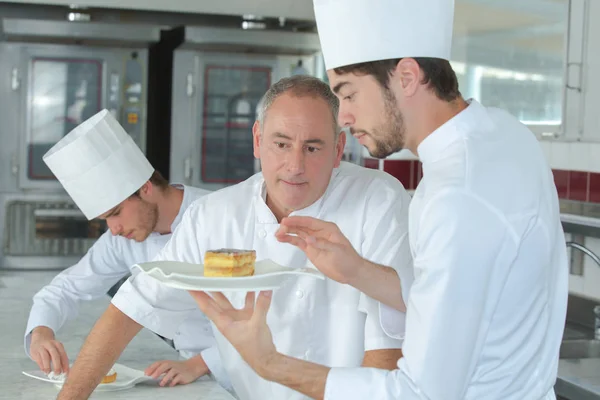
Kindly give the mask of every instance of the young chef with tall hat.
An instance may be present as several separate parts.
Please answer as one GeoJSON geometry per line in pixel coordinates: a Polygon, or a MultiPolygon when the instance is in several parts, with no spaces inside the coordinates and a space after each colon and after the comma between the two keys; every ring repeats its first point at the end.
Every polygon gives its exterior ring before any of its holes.
{"type": "MultiPolygon", "coordinates": [[[[255,249],[257,260],[270,259],[281,265],[292,268],[311,267],[306,255],[299,249],[277,240],[274,235],[281,219],[291,214],[320,217],[336,222],[361,255],[393,267],[402,278],[404,293],[408,294],[413,275],[407,235],[408,195],[398,180],[385,173],[341,162],[346,137],[338,128],[336,119],[339,102],[324,82],[310,76],[294,76],[277,82],[266,93],[259,109],[259,117],[254,126],[254,155],[260,159],[262,171],[242,183],[211,193],[192,204],[174,234],[156,259],[202,263],[205,251],[220,248],[255,249]]],[[[387,336],[380,326],[377,302],[353,288],[330,279],[316,279],[312,277],[295,277],[287,280],[274,292],[269,324],[273,330],[278,349],[304,359],[339,367],[366,366],[393,369],[400,354],[401,340],[387,336]]],[[[61,400],[86,398],[139,329],[132,319],[168,338],[173,336],[181,320],[198,307],[187,291],[170,288],[146,274],[140,273],[122,285],[108,309],[91,332],[59,396],[61,400]]],[[[306,397],[281,385],[264,380],[245,363],[237,352],[219,333],[215,332],[221,360],[237,396],[243,400],[285,399],[300,400],[306,397]]],[[[228,293],[228,298],[240,309],[247,300],[244,292],[228,293]]]]}
{"type": "MultiPolygon", "coordinates": [[[[69,371],[69,362],[64,346],[55,336],[65,322],[76,317],[81,301],[89,301],[103,297],[111,287],[130,273],[130,267],[137,263],[151,260],[171,237],[171,232],[178,226],[185,211],[192,202],[210,192],[187,186],[171,185],[152,167],[136,144],[107,110],[103,110],[75,128],[46,153],[43,159],[88,220],[96,218],[105,219],[110,231],[105,232],[78,263],[61,272],[35,295],[25,334],[25,350],[44,372],[57,374],[69,371]]],[[[208,320],[198,311],[177,329],[182,333],[174,338],[173,344],[183,358],[188,359],[202,351],[207,351],[204,355],[205,363],[201,363],[202,358],[194,357],[194,366],[206,373],[217,354],[208,350],[215,344],[208,320]]],[[[191,360],[159,362],[162,372],[171,373],[172,383],[189,383],[186,374],[176,374],[191,360]]]]}
{"type": "Polygon", "coordinates": [[[449,60],[453,20],[453,0],[314,0],[315,13],[330,84],[340,100],[339,123],[349,128],[373,156],[385,157],[405,147],[419,156],[424,174],[410,205],[409,234],[416,276],[408,299],[405,326],[397,310],[401,285],[391,268],[377,267],[357,253],[337,225],[311,218],[293,216],[283,220],[278,239],[300,247],[316,267],[333,279],[346,282],[381,302],[381,324],[391,337],[404,337],[403,357],[394,371],[358,368],[328,368],[278,353],[264,319],[269,319],[270,295],[261,294],[257,302],[238,312],[217,296],[214,300],[205,293],[194,293],[197,302],[244,358],[263,378],[289,386],[313,398],[340,399],[418,399],[441,400],[475,399],[522,400],[555,399],[554,386],[565,318],[568,290],[568,272],[564,236],[560,222],[558,198],[552,175],[534,135],[515,118],[502,110],[485,107],[474,99],[463,101],[449,60]]]}

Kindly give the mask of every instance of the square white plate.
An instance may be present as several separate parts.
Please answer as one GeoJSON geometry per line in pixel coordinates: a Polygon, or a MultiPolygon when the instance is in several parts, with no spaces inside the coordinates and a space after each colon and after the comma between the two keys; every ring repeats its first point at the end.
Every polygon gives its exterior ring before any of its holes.
{"type": "MultiPolygon", "coordinates": [[[[137,384],[146,381],[153,381],[153,378],[145,375],[143,371],[136,370],[117,363],[118,364],[114,364],[113,368],[117,374],[117,377],[115,381],[111,383],[99,384],[94,391],[98,392],[102,392],[122,390],[131,388],[137,384]]],[[[57,388],[61,388],[64,382],[63,380],[53,379],[49,378],[43,371],[38,370],[34,371],[22,371],[23,374],[32,378],[54,384],[57,388]]]]}
{"type": "Polygon", "coordinates": [[[310,268],[290,268],[282,266],[266,258],[255,263],[255,272],[253,276],[241,277],[205,277],[203,265],[172,261],[156,261],[137,264],[133,266],[170,287],[186,290],[213,291],[255,291],[276,289],[286,280],[295,276],[306,276],[324,280],[324,275],[316,269],[310,268]]]}

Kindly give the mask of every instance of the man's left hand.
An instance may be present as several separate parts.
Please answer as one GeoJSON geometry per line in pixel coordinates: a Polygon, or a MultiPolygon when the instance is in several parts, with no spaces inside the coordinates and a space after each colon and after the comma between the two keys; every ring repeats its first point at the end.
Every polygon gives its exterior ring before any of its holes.
{"type": "Polygon", "coordinates": [[[259,375],[264,376],[270,363],[279,355],[275,347],[271,333],[266,321],[267,314],[271,303],[272,291],[260,292],[255,305],[255,292],[247,292],[244,309],[236,310],[222,293],[212,292],[212,297],[205,292],[197,291],[190,291],[190,293],[206,316],[213,321],[218,329],[236,349],[242,357],[259,375]]]}

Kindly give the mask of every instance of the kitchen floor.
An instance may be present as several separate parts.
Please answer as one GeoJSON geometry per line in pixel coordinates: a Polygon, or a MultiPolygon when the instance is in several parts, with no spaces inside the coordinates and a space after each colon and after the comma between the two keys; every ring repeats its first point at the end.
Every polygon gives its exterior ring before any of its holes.
{"type": "MultiPolygon", "coordinates": [[[[54,385],[27,377],[21,371],[38,370],[37,365],[24,353],[24,334],[33,296],[39,289],[49,282],[60,271],[10,271],[0,270],[0,399],[21,400],[38,400],[55,399],[58,393],[54,385]]],[[[221,400],[234,399],[228,393],[209,378],[203,378],[191,384],[169,388],[161,388],[153,383],[140,385],[128,390],[106,393],[96,393],[90,398],[111,399],[208,399],[221,400]]],[[[178,353],[162,340],[150,331],[143,329],[134,339],[121,356],[118,362],[132,368],[143,370],[154,361],[166,359],[178,360],[178,353]]],[[[62,342],[72,363],[86,337],[96,321],[110,303],[110,297],[98,301],[83,302],[77,319],[66,324],[56,337],[62,342]]]]}

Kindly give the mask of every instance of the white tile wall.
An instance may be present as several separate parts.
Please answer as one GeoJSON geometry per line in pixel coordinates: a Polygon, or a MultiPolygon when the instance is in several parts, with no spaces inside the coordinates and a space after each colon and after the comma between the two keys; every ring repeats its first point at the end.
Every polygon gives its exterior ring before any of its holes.
{"type": "Polygon", "coordinates": [[[600,143],[592,142],[568,142],[546,141],[541,141],[540,144],[550,166],[554,169],[571,170],[595,172],[600,172],[600,143]]]}
{"type": "Polygon", "coordinates": [[[588,143],[575,142],[573,143],[569,143],[569,170],[585,171],[589,171],[591,167],[590,160],[591,162],[591,145],[588,143]]]}
{"type": "Polygon", "coordinates": [[[564,142],[551,142],[551,151],[550,162],[551,168],[556,169],[568,170],[571,168],[570,157],[570,143],[564,142]]]}

